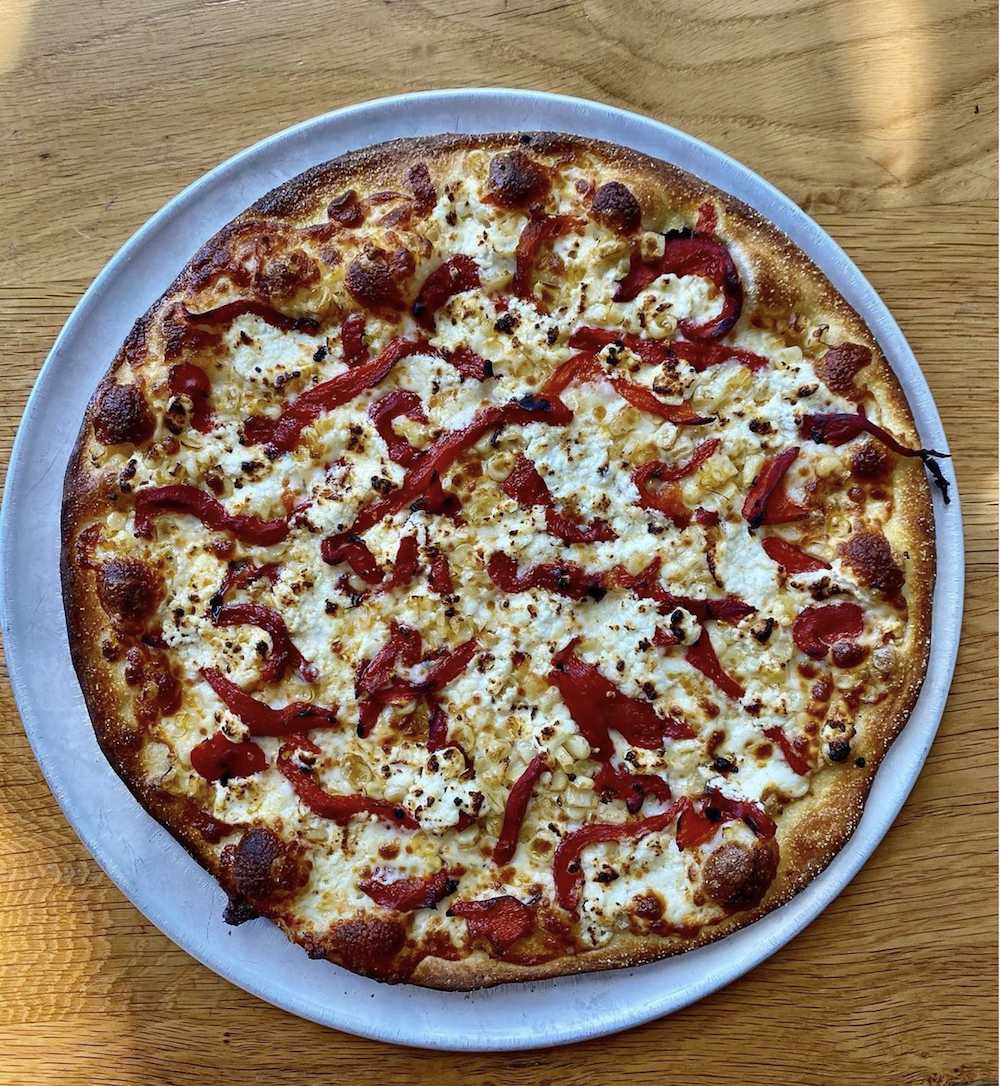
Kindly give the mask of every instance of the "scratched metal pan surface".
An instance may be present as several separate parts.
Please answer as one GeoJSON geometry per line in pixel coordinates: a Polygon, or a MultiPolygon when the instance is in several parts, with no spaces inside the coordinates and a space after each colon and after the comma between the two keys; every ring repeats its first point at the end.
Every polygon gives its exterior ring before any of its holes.
{"type": "Polygon", "coordinates": [[[172,200],[132,237],[103,270],[67,321],[38,378],[15,441],[0,518],[0,596],[3,634],[11,680],[29,740],[57,801],[85,845],[120,889],[151,922],[198,960],[236,985],[298,1016],[371,1039],[443,1050],[494,1051],[537,1048],[606,1035],[668,1014],[719,989],[765,960],[803,929],[840,893],[873,852],[902,807],[919,773],[941,718],[957,655],[964,577],[963,541],[957,495],[947,508],[936,493],[938,573],[933,619],[934,652],[918,706],[878,772],[860,828],[827,870],[792,902],[716,944],[641,968],[506,986],[468,995],[373,983],[323,961],[311,961],[266,920],[233,929],[222,923],[223,894],[214,881],[137,804],[98,750],[70,658],[58,578],[60,502],[63,476],[86,403],[134,320],[155,300],[204,241],[262,194],[309,167],[348,150],[395,138],[438,133],[548,129],[621,143],[680,166],[757,208],[811,256],[870,326],[901,380],[916,418],[923,447],[947,449],[941,421],[920,368],[890,313],[853,263],[816,223],[767,182],[721,152],[655,120],[588,101],[526,91],[483,89],[437,91],[372,101],[317,117],[257,144],[214,169],[172,200]]]}

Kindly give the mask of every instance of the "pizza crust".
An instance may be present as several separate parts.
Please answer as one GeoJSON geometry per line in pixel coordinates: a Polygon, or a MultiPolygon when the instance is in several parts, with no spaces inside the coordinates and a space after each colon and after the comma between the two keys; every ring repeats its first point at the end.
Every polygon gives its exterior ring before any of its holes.
{"type": "MultiPolygon", "coordinates": [[[[120,372],[141,374],[145,352],[161,342],[164,316],[179,301],[200,295],[210,309],[212,288],[205,289],[205,268],[212,267],[236,233],[257,223],[302,227],[315,221],[332,196],[348,187],[367,193],[404,187],[410,167],[428,162],[432,175],[472,149],[496,152],[520,146],[547,161],[574,155],[589,156],[638,196],[646,229],[666,230],[696,220],[699,207],[710,200],[719,214],[719,233],[731,244],[747,292],[763,312],[784,316],[798,312],[803,330],[827,323],[826,343],[861,343],[874,353],[861,383],[874,392],[884,425],[908,445],[920,444],[901,386],[868,329],[811,261],[770,224],[739,202],[668,165],[629,150],[587,139],[550,133],[518,135],[452,136],[398,141],[354,152],[310,170],[266,195],[202,248],[165,294],[137,323],[91,401],[67,472],[63,513],[62,578],[71,651],[98,740],[114,769],[149,813],[168,828],[200,863],[219,878],[223,843],[208,840],[192,821],[190,805],[175,793],[148,782],[128,692],[101,649],[109,626],[90,570],[79,561],[80,533],[107,513],[92,428],[101,398],[120,372]],[[662,193],[669,194],[669,212],[664,212],[662,193]]],[[[851,750],[850,766],[825,765],[812,776],[810,795],[795,802],[782,816],[778,836],[781,859],[776,875],[761,902],[691,934],[672,937],[616,933],[606,946],[526,963],[502,961],[476,948],[457,961],[430,954],[420,959],[405,980],[428,987],[461,990],[595,970],[636,966],[722,938],[786,902],[827,866],[856,829],[877,767],[914,706],[928,661],[934,568],[933,518],[927,481],[919,460],[899,461],[895,467],[893,512],[882,527],[894,553],[907,555],[905,640],[896,648],[904,666],[897,669],[880,705],[861,707],[855,724],[865,746],[851,750]]],[[[323,943],[301,933],[281,903],[261,902],[257,910],[277,921],[294,940],[310,943],[312,953],[325,953],[323,943]]]]}

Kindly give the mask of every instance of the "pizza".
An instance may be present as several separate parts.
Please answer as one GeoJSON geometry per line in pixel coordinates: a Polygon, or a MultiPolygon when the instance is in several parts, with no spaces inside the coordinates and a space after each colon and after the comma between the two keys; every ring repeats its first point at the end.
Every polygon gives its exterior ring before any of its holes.
{"type": "Polygon", "coordinates": [[[268,917],[309,954],[375,979],[459,990],[646,963],[729,935],[785,902],[828,865],[856,827],[877,766],[913,708],[927,665],[935,564],[930,481],[948,487],[934,452],[922,449],[902,390],[870,331],[805,255],[757,213],[692,176],[633,151],[572,135],[529,133],[408,139],[350,153],[283,184],[213,236],[132,330],[88,406],[64,486],[62,575],[71,652],[100,747],[136,798],[221,884],[229,924],[268,917]]]}

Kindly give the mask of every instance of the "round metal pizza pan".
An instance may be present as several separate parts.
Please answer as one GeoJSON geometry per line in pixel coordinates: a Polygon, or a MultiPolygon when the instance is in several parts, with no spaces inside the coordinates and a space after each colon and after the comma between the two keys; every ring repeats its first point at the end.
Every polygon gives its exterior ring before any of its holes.
{"type": "Polygon", "coordinates": [[[820,227],[775,188],[723,153],[655,120],[584,100],[519,90],[441,90],[384,99],[322,115],[258,143],[203,176],[159,211],[127,242],[96,279],[64,326],[38,378],[14,444],[0,521],[2,628],[11,681],[30,743],[64,814],[100,865],[146,917],[187,952],[236,985],[291,1013],[351,1033],[388,1042],[445,1050],[502,1051],[563,1044],[612,1033],[671,1013],[715,991],[759,964],[811,922],[867,861],[901,809],[922,767],[944,708],[958,647],[964,584],[963,540],[957,493],[948,507],[935,492],[938,570],[933,619],[934,652],[918,705],[877,775],[860,828],[827,870],[797,897],[765,918],[714,945],[644,967],[460,994],[375,984],[323,961],[311,961],[270,923],[258,920],[233,930],[222,922],[223,894],[214,881],[141,809],[105,761],[95,741],[71,662],[59,587],[59,511],[64,471],[88,397],[135,320],[163,291],[203,241],[258,197],[304,169],[348,150],[391,139],[425,134],[543,129],[571,132],[624,144],[687,169],[759,210],[810,255],[870,325],[905,388],[925,447],[948,448],[938,413],[918,364],[890,313],[854,264],[820,227]]]}

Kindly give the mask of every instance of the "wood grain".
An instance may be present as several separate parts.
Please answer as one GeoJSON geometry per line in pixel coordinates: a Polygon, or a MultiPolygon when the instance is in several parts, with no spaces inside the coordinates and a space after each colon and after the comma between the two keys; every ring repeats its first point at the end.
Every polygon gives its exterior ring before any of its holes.
{"type": "Polygon", "coordinates": [[[801,936],[749,975],[682,1013],[611,1038],[552,1051],[444,1057],[360,1040],[299,1021],[239,991],[189,958],[149,925],[106,878],[70,830],[31,756],[7,684],[0,697],[0,1083],[202,1084],[219,1082],[438,1083],[444,1066],[467,1086],[574,1086],[629,1078],[707,1086],[730,1084],[985,1086],[996,1081],[997,327],[997,97],[996,4],[976,0],[672,0],[374,0],[283,0],[138,0],[132,3],[8,0],[0,8],[0,462],[5,465],[23,406],[47,349],[86,286],[127,237],[171,196],[223,158],[289,124],[357,100],[438,86],[513,86],[576,94],[647,113],[713,143],[766,176],[818,219],[859,263],[898,319],[928,377],[951,440],[966,526],[968,605],[956,678],[940,733],[910,800],[883,845],[842,896],[801,936]]]}

